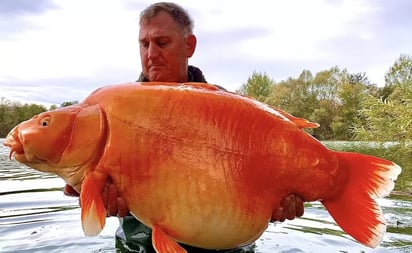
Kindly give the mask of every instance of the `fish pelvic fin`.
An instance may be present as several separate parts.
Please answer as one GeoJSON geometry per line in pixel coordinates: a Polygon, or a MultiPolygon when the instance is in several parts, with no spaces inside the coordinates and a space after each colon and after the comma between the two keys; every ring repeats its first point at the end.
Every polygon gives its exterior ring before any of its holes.
{"type": "Polygon", "coordinates": [[[380,243],[386,230],[386,223],[380,206],[376,203],[375,199],[387,196],[394,189],[394,182],[401,171],[401,167],[394,163],[377,157],[357,153],[345,152],[335,152],[339,160],[339,166],[349,171],[349,179],[341,195],[336,198],[324,200],[322,202],[331,215],[340,227],[359,242],[366,246],[373,248],[377,247],[380,243]]]}
{"type": "Polygon", "coordinates": [[[171,238],[157,225],[153,225],[152,230],[152,240],[153,246],[156,252],[159,253],[187,253],[187,251],[179,245],[176,241],[171,238]]]}
{"type": "Polygon", "coordinates": [[[106,181],[102,178],[97,177],[97,173],[91,172],[85,175],[85,177],[82,183],[81,191],[80,195],[81,211],[81,215],[82,227],[84,232],[86,236],[95,236],[99,234],[102,230],[105,225],[106,217],[107,212],[101,195],[102,190],[106,181]]]}

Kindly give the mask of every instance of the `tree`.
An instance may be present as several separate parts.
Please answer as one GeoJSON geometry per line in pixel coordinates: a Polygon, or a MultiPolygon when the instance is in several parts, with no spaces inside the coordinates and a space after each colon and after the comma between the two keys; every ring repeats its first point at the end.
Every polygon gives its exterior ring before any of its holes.
{"type": "Polygon", "coordinates": [[[385,74],[385,86],[408,86],[412,85],[412,58],[410,55],[402,54],[400,56],[385,74]]]}
{"type": "Polygon", "coordinates": [[[66,107],[71,105],[76,104],[79,102],[77,101],[65,101],[67,102],[63,102],[60,106],[61,107],[66,107]]]}
{"type": "Polygon", "coordinates": [[[334,130],[340,129],[341,124],[338,124],[340,119],[339,115],[341,106],[341,101],[338,95],[339,88],[344,78],[345,72],[341,71],[337,66],[335,66],[327,70],[319,72],[315,75],[311,89],[312,96],[313,96],[317,99],[311,102],[314,109],[309,119],[320,124],[320,127],[314,130],[314,135],[321,140],[325,140],[338,138],[334,130]]]}
{"type": "Polygon", "coordinates": [[[310,131],[317,138],[323,140],[350,140],[353,136],[353,122],[357,120],[357,113],[361,106],[362,95],[370,92],[374,94],[378,93],[378,88],[370,83],[365,73],[358,73],[354,74],[350,73],[345,69],[341,70],[336,66],[329,69],[317,73],[314,78],[310,71],[304,70],[297,79],[291,78],[274,85],[272,94],[272,98],[268,100],[275,106],[280,108],[296,116],[308,119],[312,121],[320,124],[320,127],[310,131]]]}
{"type": "Polygon", "coordinates": [[[1,97],[0,100],[0,137],[5,137],[7,134],[12,128],[10,121],[12,120],[12,114],[10,111],[11,106],[11,102],[7,100],[3,97],[1,97]]]}
{"type": "Polygon", "coordinates": [[[307,70],[304,70],[297,79],[289,77],[286,81],[282,81],[274,85],[271,96],[270,100],[271,104],[284,110],[296,116],[304,118],[309,118],[316,106],[317,101],[316,96],[313,92],[313,77],[311,72],[307,70]]]}
{"type": "Polygon", "coordinates": [[[398,152],[409,152],[412,154],[411,140],[412,142],[412,57],[405,55],[401,56],[388,71],[385,76],[385,87],[392,87],[392,93],[384,100],[369,96],[365,96],[363,103],[363,108],[360,112],[360,116],[364,118],[366,123],[362,122],[356,126],[354,130],[357,139],[362,140],[373,140],[381,142],[389,141],[393,141],[399,144],[398,152]]]}
{"type": "Polygon", "coordinates": [[[340,105],[339,112],[333,120],[332,125],[332,130],[334,134],[335,139],[348,140],[353,139],[354,135],[352,130],[354,122],[359,121],[358,112],[362,106],[362,100],[364,99],[364,95],[370,92],[375,92],[375,86],[371,85],[365,73],[361,73],[351,74],[344,70],[343,73],[343,78],[338,90],[338,96],[340,101],[340,105]]]}
{"type": "Polygon", "coordinates": [[[44,106],[35,104],[23,104],[12,102],[2,98],[0,101],[0,137],[5,137],[9,132],[12,128],[21,122],[29,119],[33,116],[47,110],[44,106]]]}
{"type": "Polygon", "coordinates": [[[247,82],[243,84],[239,90],[237,90],[238,93],[252,97],[262,102],[266,102],[269,97],[271,93],[274,82],[266,73],[259,73],[255,71],[254,71],[251,77],[248,78],[247,82]]]}

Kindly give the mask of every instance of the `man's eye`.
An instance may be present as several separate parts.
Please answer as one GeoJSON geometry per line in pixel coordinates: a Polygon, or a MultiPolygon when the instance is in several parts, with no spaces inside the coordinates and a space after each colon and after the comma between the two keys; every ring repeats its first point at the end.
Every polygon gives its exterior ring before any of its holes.
{"type": "Polygon", "coordinates": [[[140,46],[143,48],[148,48],[149,47],[149,43],[147,42],[140,42],[140,46]]]}
{"type": "Polygon", "coordinates": [[[160,47],[164,47],[169,43],[166,41],[160,41],[156,44],[160,47]]]}

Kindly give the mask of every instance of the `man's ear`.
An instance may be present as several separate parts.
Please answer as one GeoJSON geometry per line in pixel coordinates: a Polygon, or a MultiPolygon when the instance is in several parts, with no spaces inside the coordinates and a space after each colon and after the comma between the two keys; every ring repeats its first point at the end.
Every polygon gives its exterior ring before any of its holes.
{"type": "Polygon", "coordinates": [[[187,55],[185,55],[189,58],[194,54],[197,42],[197,39],[195,35],[191,34],[187,36],[186,40],[187,50],[187,55]]]}

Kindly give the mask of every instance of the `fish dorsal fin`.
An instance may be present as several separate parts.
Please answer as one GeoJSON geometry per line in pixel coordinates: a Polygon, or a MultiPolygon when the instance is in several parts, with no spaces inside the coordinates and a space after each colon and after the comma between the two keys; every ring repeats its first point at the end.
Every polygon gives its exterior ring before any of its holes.
{"type": "Polygon", "coordinates": [[[198,82],[199,83],[192,82],[190,83],[183,83],[184,86],[188,86],[190,87],[203,89],[207,90],[216,91],[222,90],[220,88],[214,85],[206,83],[202,83],[198,82]]]}
{"type": "Polygon", "coordinates": [[[217,91],[221,90],[216,86],[211,84],[198,82],[177,83],[169,82],[142,82],[141,85],[152,86],[160,86],[179,87],[184,87],[191,88],[202,89],[212,91],[217,91]]]}
{"type": "MultiPolygon", "coordinates": [[[[206,83],[197,82],[179,83],[157,82],[142,82],[141,85],[155,85],[175,87],[185,87],[201,89],[209,91],[220,91],[225,90],[219,86],[206,83]]],[[[301,129],[306,128],[318,128],[320,124],[312,122],[311,122],[305,119],[296,117],[288,113],[277,108],[271,107],[270,108],[274,110],[292,122],[299,128],[301,129]]],[[[251,99],[257,101],[257,100],[251,97],[243,95],[240,95],[240,96],[251,99]]],[[[238,95],[240,94],[232,93],[234,92],[225,91],[231,94],[235,94],[238,95]]]]}
{"type": "Polygon", "coordinates": [[[179,245],[176,241],[171,238],[165,233],[163,231],[158,225],[153,225],[152,230],[152,242],[155,249],[157,253],[187,253],[187,251],[179,245]]]}
{"type": "Polygon", "coordinates": [[[294,123],[297,127],[301,129],[306,128],[318,128],[319,126],[319,124],[317,123],[311,122],[303,118],[296,117],[284,111],[277,108],[273,108],[273,107],[271,108],[275,110],[279,113],[294,123]]]}
{"type": "Polygon", "coordinates": [[[105,224],[107,211],[106,210],[103,200],[101,196],[101,192],[107,179],[100,177],[95,176],[97,173],[90,172],[86,174],[81,187],[80,199],[81,207],[81,216],[82,226],[84,233],[88,236],[95,236],[99,234],[102,230],[105,224]]]}

